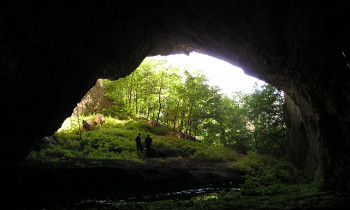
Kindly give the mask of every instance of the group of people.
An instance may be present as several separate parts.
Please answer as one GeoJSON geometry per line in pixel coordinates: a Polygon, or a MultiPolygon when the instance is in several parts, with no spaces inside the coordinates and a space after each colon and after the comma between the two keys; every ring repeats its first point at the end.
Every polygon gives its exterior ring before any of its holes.
{"type": "MultiPolygon", "coordinates": [[[[152,138],[148,137],[150,136],[148,134],[146,138],[145,137],[145,142],[147,154],[149,156],[151,156],[151,150],[152,138]]],[[[141,152],[141,153],[143,152],[143,148],[141,142],[141,134],[140,132],[136,138],[136,143],[137,151],[141,152]]]]}

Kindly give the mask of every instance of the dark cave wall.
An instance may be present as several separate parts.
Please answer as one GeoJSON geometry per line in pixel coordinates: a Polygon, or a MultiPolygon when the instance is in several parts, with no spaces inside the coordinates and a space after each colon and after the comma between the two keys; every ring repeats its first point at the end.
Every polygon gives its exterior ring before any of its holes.
{"type": "Polygon", "coordinates": [[[42,4],[12,2],[0,7],[0,66],[2,79],[0,93],[2,104],[3,118],[7,121],[3,128],[6,132],[2,138],[1,161],[8,162],[23,160],[33,140],[51,134],[56,130],[99,77],[118,78],[131,73],[146,56],[158,54],[187,53],[193,50],[220,58],[243,68],[246,73],[264,80],[284,90],[288,98],[286,117],[288,126],[289,148],[288,157],[307,173],[324,172],[330,186],[350,189],[349,180],[349,163],[350,97],[349,43],[349,18],[341,1],[330,4],[318,1],[204,1],[153,1],[129,1],[120,5],[111,1],[98,2],[88,1],[78,5],[49,2],[42,4]]]}
{"type": "Polygon", "coordinates": [[[1,91],[2,110],[7,120],[4,128],[5,132],[2,138],[1,156],[0,161],[16,161],[23,160],[30,148],[33,141],[46,135],[51,135],[70,114],[76,105],[100,77],[111,77],[118,78],[126,75],[136,68],[148,54],[152,46],[148,42],[152,43],[152,37],[156,23],[152,17],[148,18],[146,13],[135,15],[135,12],[147,9],[147,5],[140,4],[139,6],[123,5],[127,8],[111,7],[108,3],[96,5],[89,1],[84,5],[69,5],[46,2],[46,4],[29,2],[12,3],[0,8],[0,43],[1,91]]]}

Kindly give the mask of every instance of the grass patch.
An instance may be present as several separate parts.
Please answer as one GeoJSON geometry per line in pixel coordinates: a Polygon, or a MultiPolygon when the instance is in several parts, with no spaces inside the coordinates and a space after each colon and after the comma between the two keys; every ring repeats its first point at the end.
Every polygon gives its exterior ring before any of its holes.
{"type": "Polygon", "coordinates": [[[216,146],[194,141],[167,136],[167,128],[164,126],[151,127],[145,120],[140,121],[134,120],[122,120],[109,116],[105,117],[105,123],[97,129],[92,131],[81,131],[81,136],[80,133],[78,123],[84,120],[94,119],[94,115],[81,116],[80,119],[71,119],[57,132],[51,137],[58,144],[50,144],[39,151],[32,151],[27,159],[53,163],[64,162],[74,159],[84,158],[89,159],[115,159],[137,161],[143,161],[146,157],[137,153],[135,139],[140,132],[143,144],[147,134],[153,139],[152,147],[156,156],[163,157],[189,157],[195,160],[206,161],[213,161],[224,162],[238,159],[237,158],[236,152],[222,146],[216,146]]]}

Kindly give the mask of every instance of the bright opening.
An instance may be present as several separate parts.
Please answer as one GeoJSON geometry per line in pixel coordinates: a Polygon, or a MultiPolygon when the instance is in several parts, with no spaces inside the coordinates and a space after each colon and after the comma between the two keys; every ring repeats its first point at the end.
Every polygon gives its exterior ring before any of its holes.
{"type": "Polygon", "coordinates": [[[74,168],[83,168],[88,167],[108,169],[108,174],[115,169],[116,175],[125,174],[120,180],[112,177],[106,182],[112,191],[106,191],[100,180],[108,179],[103,172],[95,186],[102,186],[105,194],[114,205],[119,205],[121,200],[133,202],[138,201],[147,201],[147,197],[158,197],[161,189],[167,199],[181,200],[185,194],[195,200],[209,200],[227,198],[241,198],[241,195],[283,195],[318,192],[315,186],[323,180],[312,182],[300,182],[302,178],[294,166],[284,160],[286,144],[286,128],[283,118],[283,100],[282,92],[255,78],[245,75],[242,69],[235,67],[228,63],[206,55],[192,52],[189,56],[185,55],[156,56],[146,58],[134,72],[127,76],[114,81],[104,79],[98,80],[96,84],[85,96],[59,130],[50,137],[45,137],[28,156],[26,160],[50,167],[62,164],[74,168]],[[138,192],[146,197],[135,198],[131,186],[135,179],[129,180],[129,173],[141,178],[142,184],[156,179],[150,186],[138,192]],[[193,184],[193,176],[202,183],[198,187],[214,186],[205,190],[193,191],[193,184]],[[119,188],[122,179],[125,188],[119,188]],[[187,180],[191,180],[189,186],[183,183],[187,180]],[[144,176],[152,171],[151,178],[144,176]],[[229,192],[222,195],[222,191],[229,192]],[[195,175],[190,174],[195,170],[195,175]],[[215,177],[215,182],[210,177],[215,177]]]}
{"type": "Polygon", "coordinates": [[[224,93],[228,96],[232,96],[232,92],[236,92],[251,93],[254,91],[254,86],[256,85],[259,87],[265,84],[265,82],[258,79],[245,74],[241,68],[234,66],[227,62],[208,55],[202,54],[195,52],[193,52],[188,55],[182,54],[178,54],[166,56],[156,56],[152,58],[165,59],[168,63],[180,66],[185,66],[189,69],[195,70],[199,70],[209,79],[208,84],[211,86],[217,86],[221,89],[220,93],[224,93]]]}

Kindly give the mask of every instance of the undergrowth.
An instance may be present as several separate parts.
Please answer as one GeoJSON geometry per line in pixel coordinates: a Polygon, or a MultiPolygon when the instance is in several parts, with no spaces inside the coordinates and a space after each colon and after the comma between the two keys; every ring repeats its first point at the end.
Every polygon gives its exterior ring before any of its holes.
{"type": "Polygon", "coordinates": [[[201,142],[167,136],[167,128],[164,126],[151,127],[145,120],[123,120],[109,116],[105,117],[105,123],[97,129],[92,131],[85,131],[78,127],[82,120],[90,120],[95,118],[93,114],[88,116],[82,116],[78,119],[70,119],[63,125],[61,129],[52,136],[50,138],[53,143],[46,145],[38,151],[32,151],[27,159],[32,160],[40,161],[48,163],[57,163],[71,161],[77,159],[115,159],[135,161],[141,162],[147,157],[143,154],[137,153],[135,139],[139,132],[141,135],[143,143],[148,134],[153,140],[152,147],[155,157],[176,157],[180,156],[202,161],[218,161],[225,162],[237,159],[236,152],[222,146],[209,145],[201,142]]]}
{"type": "Polygon", "coordinates": [[[209,209],[213,210],[220,209],[240,209],[244,210],[249,209],[319,209],[348,209],[349,199],[347,196],[339,195],[334,193],[327,192],[323,193],[319,193],[306,196],[304,195],[291,195],[283,194],[285,195],[262,196],[244,196],[228,193],[217,194],[212,196],[201,196],[188,200],[168,200],[149,202],[118,202],[114,204],[115,209],[189,209],[193,210],[198,209],[209,209]],[[207,197],[204,199],[200,198],[207,197]]]}
{"type": "MultiPolygon", "coordinates": [[[[303,198],[307,196],[312,196],[320,193],[323,182],[322,174],[317,173],[313,179],[306,178],[294,165],[282,159],[273,159],[269,156],[252,153],[239,158],[235,151],[220,145],[212,145],[186,139],[172,137],[167,135],[167,128],[163,126],[151,127],[146,120],[120,119],[110,116],[105,117],[105,123],[97,129],[92,131],[80,131],[78,124],[85,120],[93,119],[94,115],[89,116],[83,116],[78,119],[73,119],[51,137],[51,143],[36,151],[32,151],[27,159],[49,163],[65,163],[74,160],[77,167],[87,167],[81,160],[92,160],[93,166],[103,164],[97,160],[108,159],[114,159],[134,161],[139,162],[143,161],[148,157],[143,153],[137,153],[136,148],[135,138],[140,132],[143,143],[146,136],[150,135],[153,140],[152,146],[154,157],[174,157],[181,161],[184,157],[199,161],[228,162],[230,169],[244,175],[244,181],[240,186],[240,190],[226,192],[194,198],[190,201],[168,201],[150,202],[145,206],[150,207],[167,209],[167,206],[192,209],[200,208],[211,209],[234,207],[255,208],[263,208],[267,207],[276,209],[307,205],[312,201],[303,198]],[[290,199],[295,199],[299,196],[304,196],[295,203],[288,203],[290,199]]],[[[117,203],[118,208],[143,207],[144,204],[136,203],[117,203]]]]}
{"type": "Polygon", "coordinates": [[[248,155],[231,164],[230,168],[237,170],[245,174],[245,180],[241,187],[240,193],[244,195],[260,196],[279,195],[287,194],[290,195],[306,195],[318,193],[320,192],[323,184],[323,175],[317,172],[313,178],[303,176],[302,172],[295,167],[294,165],[287,161],[282,159],[272,159],[269,156],[250,153],[248,155]]]}

